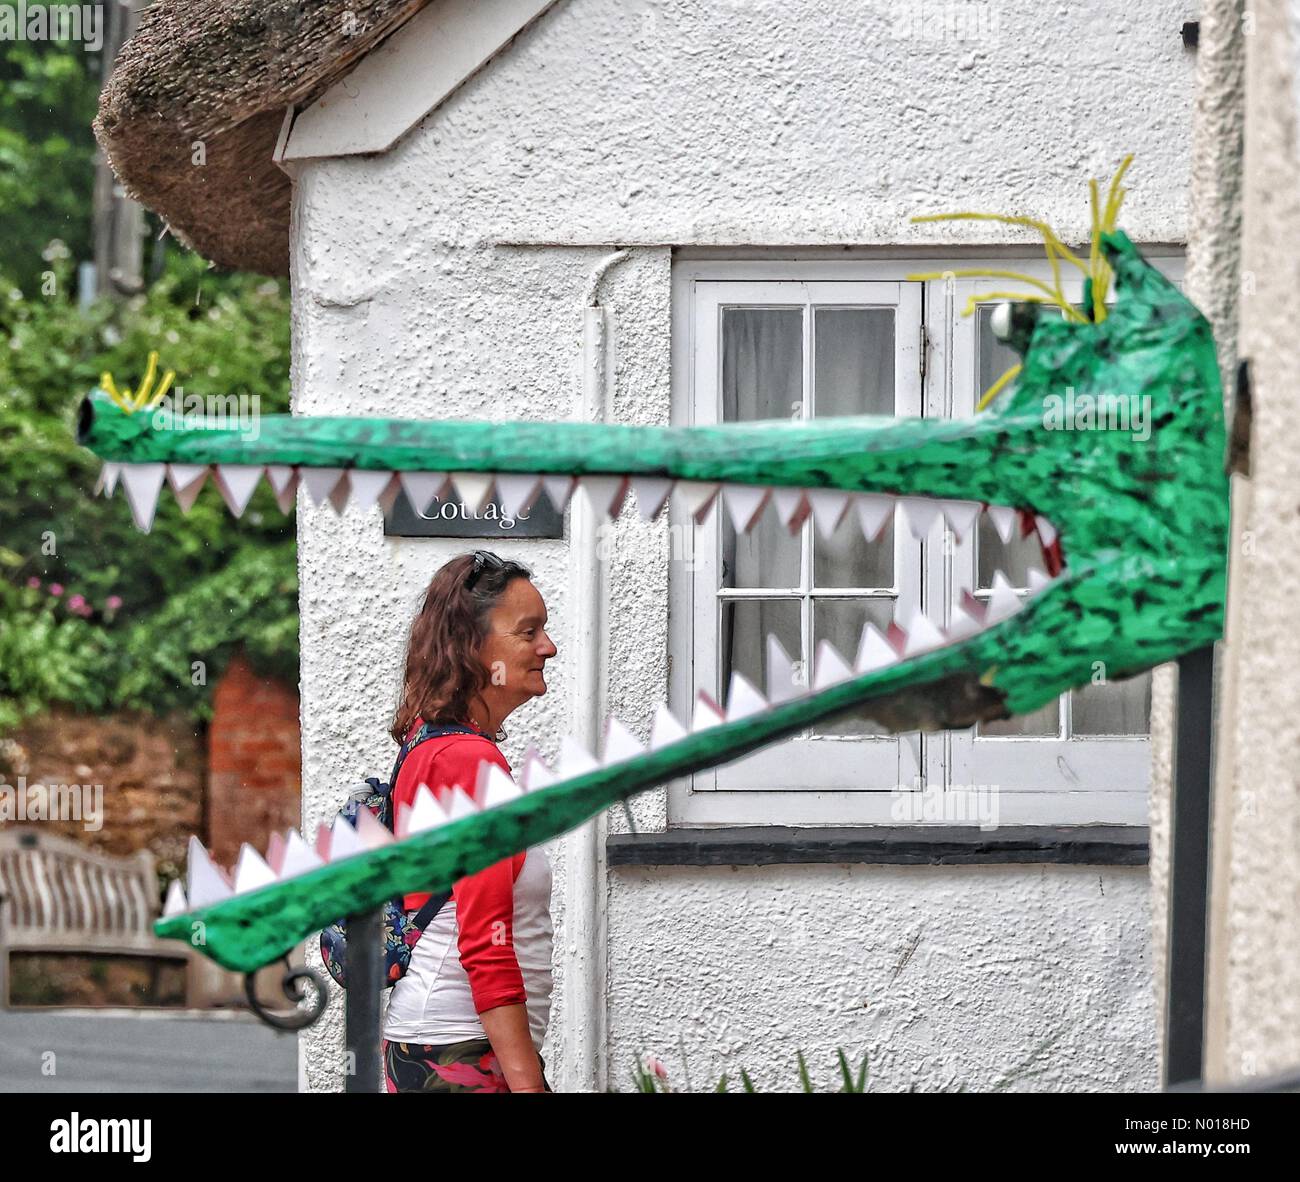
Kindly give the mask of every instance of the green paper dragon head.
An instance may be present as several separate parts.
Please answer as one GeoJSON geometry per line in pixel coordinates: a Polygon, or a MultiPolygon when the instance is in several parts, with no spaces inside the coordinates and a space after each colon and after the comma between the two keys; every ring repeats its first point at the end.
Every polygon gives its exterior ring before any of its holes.
{"type": "Polygon", "coordinates": [[[553,838],[631,794],[752,752],[836,715],[855,712],[895,731],[954,728],[1031,711],[1089,680],[1097,661],[1117,680],[1212,643],[1223,631],[1228,503],[1220,381],[1211,330],[1202,315],[1119,231],[1102,231],[1095,246],[1113,270],[1116,298],[1107,310],[1090,288],[1081,306],[1060,317],[1039,314],[1042,305],[1020,302],[998,320],[1024,365],[989,410],[962,421],[859,417],[687,427],[640,427],[571,423],[461,423],[450,433],[440,422],[281,416],[261,419],[255,441],[236,430],[191,429],[173,412],[129,413],[101,390],[82,404],[78,437],[105,461],[104,485],[123,484],[138,524],[147,529],[164,480],[187,508],[208,473],[238,516],[264,473],[287,509],[300,482],[313,502],[389,506],[400,488],[421,508],[450,481],[470,508],[483,504],[492,488],[510,512],[544,492],[562,510],[574,487],[583,487],[597,512],[618,513],[630,488],[642,513],[654,515],[670,498],[699,520],[721,499],[740,527],[753,524],[770,497],[787,523],[854,512],[871,538],[898,512],[919,535],[941,514],[962,535],[987,511],[1000,528],[1038,536],[1046,571],[1023,596],[999,577],[988,595],[867,632],[853,661],[823,646],[808,686],[796,684],[788,657],[770,640],[766,695],[736,675],[724,708],[702,695],[688,727],[661,708],[648,749],[613,720],[599,760],[567,741],[554,772],[530,755],[519,785],[489,773],[448,815],[424,792],[394,837],[377,826],[324,830],[314,853],[296,834],[274,842],[267,861],[245,846],[232,882],[193,843],[188,901],[176,883],[156,932],[186,940],[201,922],[207,953],[227,968],[250,972],[340,916],[374,908],[401,891],[438,890],[525,847],[553,838]],[[1108,428],[1105,412],[1087,429],[1078,410],[1140,397],[1150,434],[1108,428]]]}

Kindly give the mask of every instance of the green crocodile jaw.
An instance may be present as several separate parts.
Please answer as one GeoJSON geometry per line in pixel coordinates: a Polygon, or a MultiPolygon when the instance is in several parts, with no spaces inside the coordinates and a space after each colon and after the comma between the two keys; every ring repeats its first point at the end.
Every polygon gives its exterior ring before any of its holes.
{"type": "Polygon", "coordinates": [[[559,780],[512,798],[503,784],[480,786],[481,810],[390,845],[354,853],[282,880],[246,847],[234,883],[191,880],[190,903],[173,896],[158,934],[189,939],[194,922],[203,922],[208,953],[228,968],[257,968],[335,918],[409,890],[439,889],[528,845],[553,838],[628,795],[681,775],[725,763],[835,715],[856,711],[892,730],[943,729],[1030,711],[1089,679],[1097,661],[1118,679],[1213,642],[1222,632],[1227,511],[1221,396],[1210,328],[1196,310],[1117,232],[1103,241],[1116,275],[1116,304],[1101,323],[1038,322],[1017,385],[993,410],[966,421],[843,419],[683,428],[639,428],[585,424],[459,423],[454,433],[435,422],[277,417],[262,419],[257,440],[121,412],[99,393],[82,408],[81,437],[106,463],[106,482],[123,481],[139,523],[146,524],[165,477],[185,501],[210,471],[237,513],[264,472],[287,507],[301,478],[313,499],[369,504],[391,498],[403,484],[415,497],[434,494],[450,472],[464,500],[480,504],[494,481],[502,501],[524,505],[540,481],[562,506],[577,476],[599,510],[617,509],[631,482],[641,509],[655,509],[673,480],[688,512],[704,515],[722,483],[726,507],[743,525],[767,490],[792,521],[810,509],[836,518],[846,509],[874,522],[883,497],[901,497],[912,521],[925,517],[925,498],[942,499],[950,522],[970,527],[971,506],[1004,506],[1039,526],[1051,577],[1023,604],[1010,589],[950,606],[943,628],[925,619],[901,620],[887,637],[869,631],[855,662],[822,648],[809,690],[790,683],[775,649],[767,700],[741,679],[733,680],[725,718],[702,694],[691,730],[638,754],[624,728],[612,726],[600,767],[587,771],[580,755],[561,760],[559,780]],[[1054,429],[1044,411],[1069,386],[1076,397],[1138,393],[1149,399],[1150,439],[1119,431],[1054,429]]]}

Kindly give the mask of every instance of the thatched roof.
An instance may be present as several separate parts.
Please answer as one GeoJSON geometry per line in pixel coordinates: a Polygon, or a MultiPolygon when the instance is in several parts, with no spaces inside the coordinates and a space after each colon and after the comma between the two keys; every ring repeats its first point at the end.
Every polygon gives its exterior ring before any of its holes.
{"type": "Polygon", "coordinates": [[[125,44],[101,97],[95,132],[126,192],[164,218],[179,239],[219,265],[277,275],[288,274],[290,181],[272,159],[286,106],[310,102],[338,80],[381,41],[423,7],[427,0],[161,0],[142,12],[136,34],[125,44]],[[205,163],[195,164],[196,142],[202,142],[205,163]]]}

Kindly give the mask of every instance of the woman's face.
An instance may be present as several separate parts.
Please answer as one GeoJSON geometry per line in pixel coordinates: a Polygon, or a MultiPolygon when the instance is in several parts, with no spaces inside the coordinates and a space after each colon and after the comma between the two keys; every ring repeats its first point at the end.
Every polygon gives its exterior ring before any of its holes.
{"type": "Polygon", "coordinates": [[[544,694],[547,688],[544,676],[544,663],[558,651],[545,630],[547,611],[542,597],[530,580],[520,577],[511,580],[489,615],[489,630],[478,652],[490,679],[483,695],[511,709],[534,697],[544,694]]]}

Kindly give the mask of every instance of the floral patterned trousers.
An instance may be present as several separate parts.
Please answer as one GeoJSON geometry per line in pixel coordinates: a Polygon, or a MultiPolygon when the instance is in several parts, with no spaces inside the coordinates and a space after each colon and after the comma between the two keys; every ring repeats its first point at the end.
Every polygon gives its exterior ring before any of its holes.
{"type": "MultiPolygon", "coordinates": [[[[489,1041],[485,1039],[472,1039],[446,1044],[418,1044],[385,1040],[382,1044],[387,1092],[452,1092],[509,1093],[510,1089],[489,1041]]],[[[545,1077],[545,1062],[541,1060],[544,1090],[552,1091],[545,1077]]]]}

